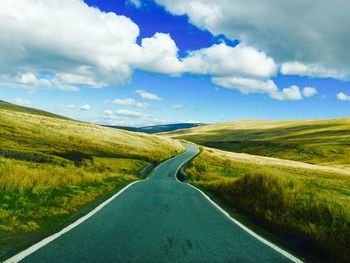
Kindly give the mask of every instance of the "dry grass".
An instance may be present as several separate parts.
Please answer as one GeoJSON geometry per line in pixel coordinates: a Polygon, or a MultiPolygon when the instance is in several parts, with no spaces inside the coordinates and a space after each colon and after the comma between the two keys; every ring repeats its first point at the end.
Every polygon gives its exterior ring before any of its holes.
{"type": "Polygon", "coordinates": [[[159,162],[183,151],[183,147],[178,141],[153,135],[149,135],[108,128],[56,117],[44,112],[38,112],[32,109],[13,107],[7,105],[3,108],[0,102],[0,260],[5,258],[33,242],[39,237],[44,237],[59,227],[76,212],[130,182],[140,178],[139,173],[149,162],[159,162]]]}
{"type": "Polygon", "coordinates": [[[350,119],[330,119],[328,120],[277,121],[242,121],[226,123],[220,123],[188,129],[186,130],[170,132],[165,134],[174,138],[181,138],[206,146],[232,152],[241,152],[258,155],[274,157],[322,165],[333,166],[341,168],[350,167],[350,119]]]}
{"type": "Polygon", "coordinates": [[[350,251],[348,245],[350,241],[350,175],[349,170],[343,170],[276,159],[237,153],[230,153],[213,149],[205,148],[186,170],[190,182],[216,195],[230,206],[250,215],[254,220],[278,232],[300,241],[305,250],[312,250],[324,253],[326,259],[333,262],[346,262],[350,257],[350,251]]]}

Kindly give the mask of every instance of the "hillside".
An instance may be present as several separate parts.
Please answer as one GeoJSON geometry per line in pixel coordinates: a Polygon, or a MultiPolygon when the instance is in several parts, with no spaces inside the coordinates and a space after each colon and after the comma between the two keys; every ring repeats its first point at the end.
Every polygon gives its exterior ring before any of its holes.
{"type": "Polygon", "coordinates": [[[232,211],[239,211],[240,217],[248,218],[256,224],[278,236],[277,240],[285,246],[301,252],[306,256],[311,257],[310,262],[347,262],[350,257],[350,250],[348,245],[350,241],[350,169],[345,169],[307,164],[299,162],[268,157],[256,156],[243,153],[234,153],[203,147],[200,153],[186,169],[187,182],[195,185],[205,191],[232,211]]]}
{"type": "Polygon", "coordinates": [[[15,111],[19,112],[28,113],[30,114],[44,116],[56,118],[68,120],[70,118],[65,117],[55,114],[45,111],[33,108],[21,106],[4,101],[0,100],[0,109],[5,110],[15,111]]]}
{"type": "Polygon", "coordinates": [[[182,129],[186,129],[201,126],[206,124],[196,123],[176,123],[174,124],[170,124],[158,125],[139,127],[117,126],[105,126],[108,127],[138,132],[149,133],[149,134],[165,132],[174,131],[182,129]]]}
{"type": "Polygon", "coordinates": [[[290,121],[242,121],[226,123],[220,123],[197,127],[185,130],[163,133],[165,135],[175,138],[185,139],[202,145],[232,152],[239,152],[299,161],[306,162],[314,164],[329,165],[340,167],[350,167],[350,119],[331,119],[327,120],[312,120],[290,121]]]}
{"type": "Polygon", "coordinates": [[[0,260],[26,246],[42,238],[68,222],[72,216],[86,206],[106,197],[130,182],[141,178],[140,173],[148,164],[161,161],[183,151],[183,146],[178,142],[168,138],[108,128],[70,120],[45,112],[13,105],[6,103],[0,103],[0,110],[0,260]]]}

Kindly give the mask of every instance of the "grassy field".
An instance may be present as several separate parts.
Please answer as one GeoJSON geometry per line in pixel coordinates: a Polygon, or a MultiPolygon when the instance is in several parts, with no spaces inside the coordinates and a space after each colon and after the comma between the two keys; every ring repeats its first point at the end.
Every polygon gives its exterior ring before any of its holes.
{"type": "Polygon", "coordinates": [[[162,161],[184,150],[179,142],[154,135],[139,134],[75,121],[64,118],[59,118],[55,115],[2,102],[0,106],[0,259],[4,259],[18,250],[56,230],[73,215],[88,205],[131,182],[140,178],[139,172],[148,164],[162,161]]]}
{"type": "Polygon", "coordinates": [[[342,169],[331,167],[320,166],[268,157],[257,156],[241,153],[234,153],[208,148],[203,148],[199,156],[195,158],[186,171],[188,182],[197,186],[208,192],[233,209],[237,209],[245,214],[258,224],[279,234],[281,238],[298,241],[296,245],[308,253],[314,252],[320,258],[327,262],[348,262],[350,254],[350,169],[342,169]]]}
{"type": "Polygon", "coordinates": [[[339,167],[350,167],[350,119],[328,119],[330,120],[280,121],[242,121],[226,123],[220,123],[183,130],[166,133],[163,134],[176,138],[185,139],[202,145],[227,151],[236,152],[242,152],[252,154],[299,161],[315,164],[324,165],[329,165],[339,167]]]}

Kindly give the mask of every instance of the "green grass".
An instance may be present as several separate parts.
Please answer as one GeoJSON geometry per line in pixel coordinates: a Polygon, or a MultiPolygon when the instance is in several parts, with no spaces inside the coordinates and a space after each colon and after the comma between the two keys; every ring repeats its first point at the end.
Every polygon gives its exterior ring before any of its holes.
{"type": "Polygon", "coordinates": [[[319,166],[278,159],[238,153],[231,153],[208,148],[204,148],[198,157],[197,156],[186,170],[189,182],[212,194],[232,209],[237,209],[250,217],[253,221],[278,234],[285,239],[296,240],[306,253],[312,252],[324,260],[334,262],[347,262],[350,257],[350,249],[348,245],[350,241],[350,170],[319,166]]]}
{"type": "Polygon", "coordinates": [[[0,103],[0,259],[5,259],[19,250],[55,231],[66,224],[74,215],[89,205],[121,188],[125,185],[142,177],[139,173],[150,163],[156,163],[183,151],[183,147],[179,142],[154,135],[139,134],[75,121],[63,118],[58,118],[54,115],[32,109],[0,103]]]}
{"type": "Polygon", "coordinates": [[[328,119],[330,120],[280,121],[242,121],[227,123],[220,123],[167,133],[165,134],[174,138],[185,139],[205,146],[233,152],[242,152],[257,155],[267,156],[299,161],[323,165],[330,165],[340,167],[350,167],[350,119],[328,119]]]}
{"type": "Polygon", "coordinates": [[[30,114],[44,116],[56,118],[68,120],[70,118],[65,117],[55,114],[41,110],[33,108],[21,106],[4,101],[0,100],[0,109],[8,110],[13,111],[28,113],[30,114]]]}

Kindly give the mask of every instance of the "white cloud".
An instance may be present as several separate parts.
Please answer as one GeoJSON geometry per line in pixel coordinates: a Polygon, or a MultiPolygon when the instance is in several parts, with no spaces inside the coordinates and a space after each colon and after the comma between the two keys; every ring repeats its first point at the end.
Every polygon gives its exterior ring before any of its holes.
{"type": "Polygon", "coordinates": [[[341,92],[337,94],[337,99],[343,101],[350,101],[350,95],[346,95],[345,93],[341,92]]]}
{"type": "Polygon", "coordinates": [[[303,98],[302,94],[299,87],[294,85],[288,88],[285,88],[280,91],[275,92],[271,94],[271,98],[272,98],[283,101],[284,100],[302,100],[303,98]]]}
{"type": "Polygon", "coordinates": [[[333,69],[328,69],[321,67],[317,65],[308,65],[298,62],[287,62],[282,64],[281,69],[281,73],[285,75],[291,75],[308,76],[312,77],[329,78],[341,79],[345,79],[348,77],[344,74],[339,72],[333,69]]]}
{"type": "Polygon", "coordinates": [[[255,93],[266,93],[270,94],[276,92],[278,89],[274,82],[272,80],[268,80],[266,81],[246,78],[236,77],[216,77],[218,78],[213,78],[213,83],[229,89],[234,89],[238,90],[242,93],[244,94],[255,93]]]}
{"type": "Polygon", "coordinates": [[[265,55],[263,52],[260,52],[253,48],[241,44],[235,47],[230,47],[223,43],[191,52],[183,61],[186,72],[202,74],[209,74],[213,76],[230,76],[264,78],[269,78],[277,73],[277,67],[273,60],[265,55]]]}
{"type": "Polygon", "coordinates": [[[317,89],[313,87],[305,87],[304,89],[303,87],[302,93],[304,97],[311,97],[317,95],[318,93],[317,89]]]}
{"type": "Polygon", "coordinates": [[[30,105],[32,104],[30,100],[21,98],[16,98],[13,100],[15,104],[17,104],[25,106],[30,105]]]}
{"type": "Polygon", "coordinates": [[[208,0],[154,0],[159,4],[164,6],[170,12],[177,15],[188,15],[190,22],[201,28],[207,29],[215,35],[223,34],[232,39],[237,39],[246,44],[264,52],[279,64],[294,61],[308,66],[312,70],[303,70],[303,74],[315,76],[329,75],[336,78],[350,75],[350,54],[348,50],[350,43],[350,32],[346,26],[350,24],[350,17],[348,13],[350,2],[346,0],[322,1],[315,0],[303,1],[249,0],[218,0],[214,1],[208,0]]]}
{"type": "Polygon", "coordinates": [[[183,65],[178,57],[178,49],[174,41],[169,34],[160,33],[156,33],[153,37],[147,38],[142,39],[141,43],[141,47],[134,50],[134,55],[130,57],[131,63],[137,68],[147,71],[173,75],[178,75],[184,72],[183,65]]]}
{"type": "Polygon", "coordinates": [[[15,75],[20,71],[37,73],[44,72],[72,74],[64,76],[65,80],[69,80],[96,87],[105,82],[112,83],[119,83],[128,80],[132,73],[128,60],[129,56],[137,46],[136,39],[139,33],[139,27],[125,16],[119,16],[113,13],[104,13],[96,8],[90,7],[82,1],[76,0],[53,0],[49,2],[42,0],[29,0],[25,1],[17,0],[6,0],[1,4],[0,15],[0,72],[15,75]]]}
{"type": "Polygon", "coordinates": [[[138,102],[131,98],[126,98],[124,99],[116,99],[112,101],[113,104],[120,105],[126,105],[135,106],[139,108],[149,108],[149,104],[145,103],[138,102]]]}
{"type": "Polygon", "coordinates": [[[113,113],[118,116],[129,117],[136,118],[145,117],[149,116],[147,114],[142,112],[129,110],[121,109],[119,110],[117,110],[113,113]]]}
{"type": "Polygon", "coordinates": [[[101,88],[107,85],[104,83],[99,83],[95,81],[92,77],[82,75],[67,73],[57,73],[55,77],[55,80],[60,81],[58,82],[64,83],[78,85],[83,85],[95,88],[101,88]]]}
{"type": "Polygon", "coordinates": [[[159,101],[163,99],[157,95],[153,93],[148,92],[143,90],[137,90],[136,93],[139,94],[140,97],[144,99],[152,100],[156,100],[159,101]]]}
{"type": "Polygon", "coordinates": [[[91,106],[88,104],[83,104],[85,105],[81,105],[79,109],[82,111],[87,111],[91,110],[91,106]]]}
{"type": "Polygon", "coordinates": [[[172,106],[174,107],[173,108],[178,110],[179,109],[185,108],[184,107],[184,105],[180,104],[176,104],[172,106]]]}
{"type": "MultiPolygon", "coordinates": [[[[168,33],[156,33],[151,37],[141,39],[140,46],[136,41],[139,34],[139,27],[127,17],[103,12],[96,8],[90,7],[82,1],[76,0],[53,0],[49,2],[42,0],[30,0],[26,1],[16,0],[5,0],[0,11],[0,80],[1,84],[14,84],[50,88],[56,88],[66,91],[77,91],[82,87],[101,88],[111,84],[119,84],[129,81],[135,68],[148,71],[172,75],[179,75],[184,73],[203,74],[208,74],[214,77],[241,77],[268,78],[276,73],[276,66],[273,60],[255,48],[242,44],[235,47],[230,47],[223,43],[211,47],[189,52],[184,58],[179,58],[177,45],[168,33]],[[44,71],[46,75],[42,76],[44,71]]],[[[146,99],[161,100],[158,96],[142,91],[141,96],[146,99]]],[[[132,1],[137,7],[140,1],[132,1]]]]}

